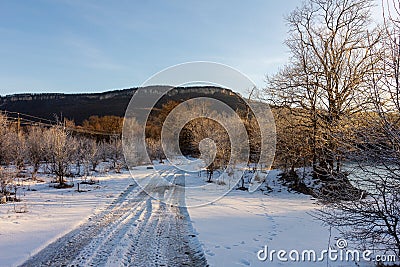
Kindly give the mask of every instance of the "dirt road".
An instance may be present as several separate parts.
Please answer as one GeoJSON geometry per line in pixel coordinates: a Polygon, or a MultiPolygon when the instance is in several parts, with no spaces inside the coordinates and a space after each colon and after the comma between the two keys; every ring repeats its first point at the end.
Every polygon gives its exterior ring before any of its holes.
{"type": "MultiPolygon", "coordinates": [[[[22,266],[141,266],[145,267],[152,266],[208,266],[204,254],[191,225],[190,218],[186,208],[164,203],[156,199],[169,199],[171,203],[182,203],[184,199],[184,187],[178,188],[155,184],[146,187],[146,191],[151,191],[161,198],[154,199],[136,185],[132,184],[124,191],[103,211],[91,217],[88,222],[55,241],[23,264],[22,266]]],[[[166,179],[175,184],[184,185],[184,177],[177,171],[163,172],[166,179]]]]}

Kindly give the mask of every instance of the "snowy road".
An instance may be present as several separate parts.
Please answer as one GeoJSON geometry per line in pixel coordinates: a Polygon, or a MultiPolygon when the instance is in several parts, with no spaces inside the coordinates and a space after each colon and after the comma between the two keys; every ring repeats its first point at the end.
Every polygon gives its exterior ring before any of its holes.
{"type": "MultiPolygon", "coordinates": [[[[187,209],[167,204],[151,197],[134,183],[124,191],[103,211],[90,218],[88,222],[67,234],[46,247],[20,266],[208,266],[204,254],[195,234],[194,234],[187,209]]],[[[162,184],[152,184],[146,187],[146,191],[150,191],[157,195],[159,199],[168,199],[172,203],[184,201],[184,189],[168,186],[162,184]]],[[[184,176],[176,171],[164,171],[163,176],[169,181],[175,184],[184,185],[184,176]]]]}

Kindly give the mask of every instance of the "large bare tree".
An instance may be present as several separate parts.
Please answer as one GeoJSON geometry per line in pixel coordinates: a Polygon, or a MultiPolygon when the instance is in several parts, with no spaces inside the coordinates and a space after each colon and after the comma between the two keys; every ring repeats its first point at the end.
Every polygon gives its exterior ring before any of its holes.
{"type": "Polygon", "coordinates": [[[372,249],[372,247],[385,253],[395,252],[400,258],[400,1],[382,1],[385,18],[385,31],[380,40],[379,49],[374,49],[371,53],[379,57],[379,61],[374,63],[374,70],[369,76],[370,94],[371,104],[366,107],[363,113],[363,117],[366,122],[356,131],[356,142],[358,146],[357,153],[353,153],[353,167],[352,180],[356,186],[365,190],[366,198],[350,201],[341,201],[328,204],[319,212],[318,217],[342,231],[345,236],[356,240],[372,249]]]}
{"type": "Polygon", "coordinates": [[[289,109],[294,116],[300,117],[297,124],[305,129],[309,155],[314,174],[322,174],[326,176],[334,176],[341,172],[342,157],[338,131],[344,127],[342,118],[360,111],[360,100],[366,87],[366,79],[373,69],[375,60],[369,50],[377,44],[379,33],[373,29],[370,23],[370,9],[373,3],[371,0],[309,0],[292,12],[286,19],[290,30],[286,43],[290,50],[290,62],[277,74],[266,79],[268,83],[264,96],[274,104],[289,109]]]}

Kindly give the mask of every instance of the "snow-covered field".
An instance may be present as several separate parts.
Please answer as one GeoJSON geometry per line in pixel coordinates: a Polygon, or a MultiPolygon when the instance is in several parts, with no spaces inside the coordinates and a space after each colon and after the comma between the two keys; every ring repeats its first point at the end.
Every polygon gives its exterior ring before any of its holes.
{"type": "MultiPolygon", "coordinates": [[[[277,171],[270,171],[268,178],[269,184],[275,191],[265,195],[258,191],[252,194],[235,189],[226,196],[213,204],[207,206],[191,208],[189,211],[193,226],[199,234],[199,239],[204,248],[208,263],[212,266],[337,266],[349,267],[353,266],[375,266],[370,262],[358,262],[358,265],[354,262],[326,261],[319,262],[299,261],[290,261],[287,254],[288,262],[278,260],[276,254],[274,260],[260,261],[257,256],[258,252],[268,246],[268,250],[284,250],[288,252],[297,249],[300,253],[304,250],[315,250],[318,258],[320,252],[329,246],[335,249],[337,240],[342,237],[334,230],[322,225],[321,221],[316,220],[311,214],[318,206],[315,199],[305,195],[287,191],[286,187],[280,185],[276,180],[277,171]]],[[[352,248],[350,240],[347,247],[352,248]]]]}
{"type": "Polygon", "coordinates": [[[14,204],[11,203],[0,205],[0,266],[9,266],[18,265],[35,253],[53,241],[67,233],[88,219],[93,213],[98,212],[105,205],[109,203],[130,184],[132,184],[132,179],[129,173],[115,175],[104,175],[95,179],[100,181],[99,185],[81,185],[81,190],[87,190],[87,192],[78,193],[74,189],[56,189],[49,187],[48,183],[40,183],[35,185],[31,185],[30,188],[38,191],[23,191],[22,202],[16,204],[16,209],[26,209],[27,213],[14,213],[14,204]]]}
{"type": "MultiPolygon", "coordinates": [[[[208,205],[188,208],[191,222],[195,233],[210,266],[356,266],[354,262],[326,261],[314,263],[306,262],[283,262],[276,259],[272,262],[257,259],[257,253],[266,246],[271,250],[314,250],[318,253],[330,246],[335,247],[336,239],[341,238],[339,234],[322,225],[320,221],[315,220],[310,214],[318,207],[316,200],[302,194],[290,193],[276,179],[277,171],[270,171],[267,183],[275,190],[269,194],[259,191],[252,193],[234,190],[224,197],[208,205]]],[[[128,192],[129,186],[135,184],[129,173],[98,176],[99,184],[80,186],[85,192],[78,193],[74,189],[52,189],[45,183],[29,186],[37,191],[23,191],[22,202],[16,205],[17,210],[27,208],[27,213],[15,213],[13,204],[0,205],[0,266],[14,266],[20,264],[51,243],[79,226],[90,228],[90,221],[110,209],[110,205],[118,204],[122,192],[126,192],[125,204],[140,202],[140,187],[136,186],[128,192]]],[[[151,237],[153,226],[158,228],[160,238],[170,238],[161,232],[170,231],[172,226],[166,228],[159,224],[169,224],[174,220],[163,220],[155,212],[165,212],[156,200],[147,199],[151,204],[135,207],[135,213],[118,223],[118,227],[125,223],[144,228],[146,234],[128,229],[114,236],[121,236],[121,240],[112,245],[112,255],[118,255],[118,250],[113,246],[124,246],[134,244],[126,241],[127,237],[133,237],[137,233],[141,235],[135,246],[152,246],[144,241],[151,237]],[[141,216],[135,217],[138,212],[145,214],[150,211],[149,218],[155,218],[157,223],[147,223],[141,226],[141,216]]],[[[134,177],[140,179],[152,174],[154,171],[141,167],[133,171],[134,177]]],[[[187,184],[196,185],[203,182],[197,174],[184,176],[187,184]]],[[[190,194],[186,198],[196,198],[195,202],[201,203],[204,197],[206,201],[211,196],[201,193],[205,190],[198,190],[198,195],[190,194]]],[[[105,231],[96,238],[101,239],[94,243],[95,247],[105,241],[102,237],[113,237],[113,232],[105,231]]],[[[173,176],[177,173],[167,166],[161,166],[166,173],[173,176]]],[[[361,263],[358,266],[373,266],[373,263],[361,263]]],[[[113,227],[106,225],[111,231],[113,227]]],[[[167,204],[163,209],[169,209],[167,204]]],[[[185,214],[179,216],[185,219],[185,214]]],[[[90,248],[90,243],[85,249],[90,248]]],[[[86,253],[84,248],[81,253],[86,253]]]]}

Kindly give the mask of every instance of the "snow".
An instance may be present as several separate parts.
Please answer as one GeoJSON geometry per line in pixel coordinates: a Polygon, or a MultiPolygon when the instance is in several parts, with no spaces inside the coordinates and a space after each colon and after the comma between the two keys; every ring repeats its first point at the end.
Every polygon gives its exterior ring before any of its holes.
{"type": "Polygon", "coordinates": [[[129,173],[117,175],[108,175],[96,178],[100,181],[100,185],[81,185],[79,190],[89,190],[91,191],[79,193],[72,189],[56,189],[49,187],[47,183],[43,183],[35,185],[31,185],[29,189],[34,189],[38,191],[24,191],[25,196],[22,196],[23,201],[16,204],[17,208],[26,206],[28,212],[24,213],[14,213],[14,203],[9,203],[4,205],[0,205],[0,254],[1,266],[12,266],[20,264],[38,251],[84,222],[93,214],[106,204],[111,202],[117,195],[121,191],[133,182],[129,173]]]}
{"type": "MultiPolygon", "coordinates": [[[[258,260],[257,253],[267,245],[269,249],[301,250],[310,249],[320,251],[335,246],[336,239],[341,238],[339,234],[325,226],[313,217],[312,213],[318,206],[317,201],[309,196],[290,192],[276,180],[278,171],[270,171],[267,179],[268,185],[275,190],[269,193],[258,191],[251,193],[238,190],[233,190],[220,199],[219,194],[224,193],[227,187],[205,183],[205,177],[199,177],[197,172],[184,175],[185,181],[192,189],[186,196],[187,203],[204,204],[187,208],[192,224],[187,226],[195,231],[198,241],[203,249],[209,266],[357,266],[353,263],[333,262],[326,263],[263,261],[258,260]],[[203,205],[211,200],[211,204],[203,205]],[[207,190],[202,186],[208,186],[207,190]]],[[[15,213],[13,203],[0,205],[0,266],[17,266],[51,243],[77,227],[86,223],[103,211],[135,182],[129,172],[120,174],[111,174],[94,177],[100,183],[93,185],[81,185],[80,189],[88,191],[79,193],[72,189],[55,189],[48,186],[49,177],[46,183],[33,184],[28,187],[37,191],[23,191],[22,202],[16,204],[18,209],[27,207],[27,213],[15,213]]],[[[137,181],[144,181],[155,172],[144,166],[135,168],[132,173],[137,181]]],[[[159,164],[155,169],[163,170],[163,177],[177,177],[182,173],[167,164],[159,164]]],[[[121,235],[121,245],[117,241],[112,247],[132,243],[128,237],[136,236],[136,229],[130,229],[127,235],[121,235]]],[[[144,242],[150,237],[152,222],[143,226],[150,227],[138,238],[144,242]]],[[[108,258],[109,263],[118,261],[122,252],[116,249],[108,258]]],[[[127,201],[136,201],[141,189],[138,185],[127,201]]],[[[153,206],[154,211],[160,209],[158,200],[148,200],[153,206]]],[[[142,212],[148,209],[145,203],[138,208],[142,212]]],[[[371,267],[372,263],[359,263],[364,267],[371,267]]],[[[126,220],[137,220],[136,216],[131,215],[126,220]]],[[[154,216],[158,220],[157,214],[152,213],[146,216],[154,216]]],[[[96,242],[83,252],[92,247],[97,247],[96,242]]],[[[109,233],[113,233],[112,228],[108,228],[109,233]]],[[[122,226],[122,220],[118,227],[122,226]]],[[[97,240],[101,243],[105,240],[97,240]]]]}
{"type": "MultiPolygon", "coordinates": [[[[71,232],[55,241],[25,262],[22,266],[161,266],[205,266],[205,257],[199,242],[193,232],[186,208],[169,205],[156,199],[150,197],[134,183],[120,193],[112,202],[71,232]]],[[[149,184],[148,190],[177,199],[182,198],[182,190],[178,187],[172,188],[157,184],[149,184]]],[[[140,180],[147,176],[154,176],[145,168],[141,167],[136,169],[131,173],[140,180]]],[[[178,184],[182,182],[184,176],[167,168],[170,180],[174,183],[178,184]]]]}
{"type": "MultiPolygon", "coordinates": [[[[315,199],[302,194],[290,193],[276,181],[277,171],[271,171],[267,178],[275,191],[266,195],[258,191],[251,194],[235,189],[223,198],[207,206],[189,208],[189,213],[194,227],[199,235],[199,239],[204,248],[207,260],[211,266],[327,266],[325,262],[299,262],[259,261],[256,253],[266,245],[271,249],[279,250],[283,249],[289,251],[293,249],[299,250],[312,249],[318,252],[328,248],[336,243],[336,239],[341,238],[339,234],[333,230],[330,235],[330,230],[319,221],[314,218],[311,214],[318,206],[315,199]]],[[[330,262],[328,266],[356,266],[355,263],[330,262]]],[[[374,266],[373,264],[363,262],[359,266],[374,266]]]]}

